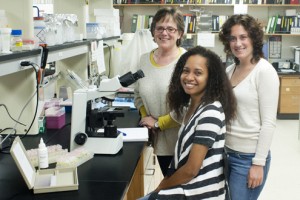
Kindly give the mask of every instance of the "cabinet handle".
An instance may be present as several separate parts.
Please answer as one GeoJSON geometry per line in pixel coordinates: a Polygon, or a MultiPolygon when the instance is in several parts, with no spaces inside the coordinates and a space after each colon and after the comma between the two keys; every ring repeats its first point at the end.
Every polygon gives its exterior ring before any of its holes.
{"type": "Polygon", "coordinates": [[[157,156],[153,155],[153,165],[156,165],[156,157],[157,156]]]}
{"type": "Polygon", "coordinates": [[[145,175],[150,175],[151,176],[155,174],[155,169],[147,169],[145,173],[145,175]]]}

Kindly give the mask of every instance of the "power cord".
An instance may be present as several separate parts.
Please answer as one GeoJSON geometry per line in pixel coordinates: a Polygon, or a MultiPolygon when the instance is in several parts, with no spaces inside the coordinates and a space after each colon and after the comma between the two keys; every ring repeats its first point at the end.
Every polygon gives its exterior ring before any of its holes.
{"type": "MultiPolygon", "coordinates": [[[[10,129],[14,130],[14,135],[16,135],[16,127],[21,117],[23,112],[28,105],[29,103],[36,94],[36,96],[37,102],[33,119],[28,129],[27,129],[25,134],[21,137],[19,138],[23,138],[27,135],[31,128],[35,120],[37,114],[38,106],[38,102],[39,98],[38,91],[39,86],[38,79],[38,66],[34,63],[27,61],[23,61],[19,64],[23,67],[28,66],[30,66],[34,69],[36,77],[36,90],[34,93],[27,102],[23,108],[17,120],[16,121],[14,128],[7,128],[4,130],[10,129]]],[[[1,145],[13,134],[11,133],[8,133],[5,138],[0,142],[0,146],[1,145]]]]}
{"type": "MultiPolygon", "coordinates": [[[[22,123],[17,120],[16,120],[11,116],[9,111],[8,110],[7,106],[4,104],[0,104],[0,108],[2,105],[5,109],[10,118],[17,123],[22,125],[25,126],[26,126],[26,125],[22,123]]],[[[0,133],[2,132],[1,130],[0,133]]]]}
{"type": "MultiPolygon", "coordinates": [[[[4,145],[4,140],[1,141],[0,144],[1,142],[0,147],[0,153],[8,154],[10,153],[9,150],[7,152],[6,149],[9,149],[11,147],[13,140],[10,140],[10,138],[5,146],[4,145]]],[[[7,127],[9,128],[5,128],[0,131],[0,134],[6,131],[11,129],[11,131],[12,129],[14,133],[12,134],[16,135],[16,129],[11,127],[7,127]]],[[[12,136],[11,134],[10,132],[10,136],[12,136]]]]}
{"type": "MultiPolygon", "coordinates": [[[[38,74],[38,65],[32,62],[24,61],[23,60],[20,64],[21,66],[25,66],[25,63],[28,67],[28,65],[32,66],[32,67],[36,73],[36,101],[37,101],[34,115],[33,119],[30,125],[25,134],[21,137],[20,137],[21,139],[25,137],[27,135],[31,128],[35,120],[37,113],[38,107],[39,95],[38,88],[39,90],[38,74]]],[[[42,78],[41,79],[42,81],[42,78]]]]}

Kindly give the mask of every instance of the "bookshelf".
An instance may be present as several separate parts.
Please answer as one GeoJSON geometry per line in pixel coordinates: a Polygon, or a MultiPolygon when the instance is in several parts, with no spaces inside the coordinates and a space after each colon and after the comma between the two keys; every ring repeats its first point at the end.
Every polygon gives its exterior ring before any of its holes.
{"type": "MultiPolygon", "coordinates": [[[[206,11],[210,11],[214,15],[226,15],[228,16],[233,14],[235,6],[235,4],[188,4],[184,3],[180,4],[166,4],[152,3],[150,4],[113,4],[113,7],[120,10],[121,28],[122,33],[127,33],[131,32],[132,16],[135,14],[154,15],[158,9],[162,7],[171,6],[179,8],[184,14],[196,14],[190,10],[202,8],[206,11]]],[[[266,28],[268,23],[269,17],[277,15],[285,15],[285,10],[290,9],[296,9],[297,12],[300,12],[300,4],[246,4],[248,7],[248,13],[257,18],[266,28]]],[[[290,34],[270,33],[265,33],[265,38],[266,42],[270,36],[282,36],[282,52],[281,59],[288,60],[294,59],[294,55],[292,50],[290,46],[300,45],[300,34],[290,34]]],[[[218,35],[219,34],[215,33],[215,42],[216,48],[213,48],[214,51],[220,55],[222,59],[225,59],[225,55],[223,52],[223,48],[222,44],[218,40],[218,35]]],[[[195,38],[196,33],[189,36],[190,37],[195,38]]]]}

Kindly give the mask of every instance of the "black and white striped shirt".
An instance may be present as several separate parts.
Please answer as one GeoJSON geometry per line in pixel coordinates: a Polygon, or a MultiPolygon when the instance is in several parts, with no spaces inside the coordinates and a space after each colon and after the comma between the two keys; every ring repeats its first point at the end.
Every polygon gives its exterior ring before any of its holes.
{"type": "Polygon", "coordinates": [[[198,144],[208,146],[208,151],[197,176],[187,183],[178,186],[163,190],[158,193],[157,199],[163,200],[166,199],[179,200],[183,199],[194,200],[206,199],[215,200],[225,200],[225,178],[223,168],[224,163],[223,162],[224,141],[226,129],[225,122],[225,116],[220,102],[216,101],[215,102],[198,108],[190,119],[187,124],[182,124],[179,133],[179,137],[176,145],[174,157],[170,167],[170,169],[174,169],[174,172],[187,162],[190,151],[193,144],[198,144]]]}

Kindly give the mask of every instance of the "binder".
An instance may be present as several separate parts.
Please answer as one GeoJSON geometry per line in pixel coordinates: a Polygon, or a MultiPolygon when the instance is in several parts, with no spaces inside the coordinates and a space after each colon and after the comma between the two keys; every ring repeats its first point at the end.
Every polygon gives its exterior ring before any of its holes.
{"type": "Polygon", "coordinates": [[[266,33],[270,33],[270,28],[272,21],[272,17],[269,17],[268,23],[265,31],[266,33]]]}
{"type": "Polygon", "coordinates": [[[194,15],[192,16],[193,22],[192,34],[193,33],[197,32],[196,31],[196,16],[194,15]]]}
{"type": "Polygon", "coordinates": [[[272,19],[269,33],[274,33],[276,27],[277,21],[277,16],[272,16],[272,19]]]}
{"type": "Polygon", "coordinates": [[[282,16],[281,24],[280,28],[280,32],[282,33],[286,33],[286,29],[285,25],[287,20],[287,16],[282,16]]]}
{"type": "Polygon", "coordinates": [[[185,26],[184,29],[184,33],[188,33],[188,29],[190,21],[191,15],[192,14],[184,14],[184,22],[185,26]]]}
{"type": "Polygon", "coordinates": [[[219,19],[218,21],[219,16],[217,15],[212,15],[212,31],[215,32],[219,31],[219,19]]]}
{"type": "Polygon", "coordinates": [[[148,29],[149,27],[149,15],[145,15],[145,18],[144,29],[148,29]]]}
{"type": "Polygon", "coordinates": [[[137,14],[133,14],[132,19],[131,32],[134,33],[136,32],[137,26],[138,15],[137,14]]]}
{"type": "Polygon", "coordinates": [[[278,33],[282,32],[281,31],[281,26],[282,16],[278,15],[277,16],[276,24],[275,31],[273,32],[278,33]]]}

